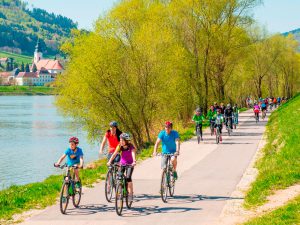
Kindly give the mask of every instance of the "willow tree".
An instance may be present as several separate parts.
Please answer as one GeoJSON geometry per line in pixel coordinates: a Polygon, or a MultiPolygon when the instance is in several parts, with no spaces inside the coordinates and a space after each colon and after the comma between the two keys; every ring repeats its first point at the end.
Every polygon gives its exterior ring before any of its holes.
{"type": "Polygon", "coordinates": [[[173,45],[172,34],[164,22],[164,4],[147,1],[133,0],[123,2],[113,9],[106,17],[99,19],[96,25],[95,32],[77,36],[73,44],[68,44],[65,48],[71,59],[64,76],[58,81],[60,86],[60,96],[57,104],[67,113],[83,121],[88,131],[92,134],[98,134],[109,121],[116,120],[120,122],[123,130],[132,133],[135,144],[139,149],[146,142],[151,142],[154,136],[153,129],[160,121],[162,116],[168,116],[166,106],[179,101],[173,101],[176,97],[181,98],[171,81],[175,81],[172,66],[173,62],[165,59],[170,55],[176,54],[180,49],[173,45]],[[79,91],[74,94],[74,89],[79,91]]]}

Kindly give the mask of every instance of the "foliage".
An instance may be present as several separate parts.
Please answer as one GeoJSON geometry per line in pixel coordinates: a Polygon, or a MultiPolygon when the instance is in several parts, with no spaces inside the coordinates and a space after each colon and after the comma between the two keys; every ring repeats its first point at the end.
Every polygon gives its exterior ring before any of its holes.
{"type": "Polygon", "coordinates": [[[62,16],[49,13],[44,10],[36,8],[30,10],[25,3],[19,0],[0,0],[0,49],[21,54],[32,55],[38,38],[39,38],[44,48],[44,52],[49,55],[54,55],[58,53],[58,46],[70,36],[71,29],[76,29],[78,25],[68,18],[62,16]]]}

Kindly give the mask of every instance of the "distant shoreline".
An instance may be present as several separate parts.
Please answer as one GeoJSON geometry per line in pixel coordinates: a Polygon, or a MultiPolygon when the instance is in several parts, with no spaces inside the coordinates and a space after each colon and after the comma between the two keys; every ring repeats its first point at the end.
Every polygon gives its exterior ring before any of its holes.
{"type": "Polygon", "coordinates": [[[0,86],[0,96],[48,96],[55,95],[55,88],[49,87],[30,86],[0,86]]]}

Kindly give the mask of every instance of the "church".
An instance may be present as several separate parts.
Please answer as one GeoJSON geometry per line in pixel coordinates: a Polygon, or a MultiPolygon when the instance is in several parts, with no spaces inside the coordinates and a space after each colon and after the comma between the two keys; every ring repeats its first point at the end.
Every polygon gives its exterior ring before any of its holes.
{"type": "Polygon", "coordinates": [[[53,82],[55,79],[57,75],[61,74],[64,70],[63,66],[62,65],[59,60],[53,59],[44,59],[43,56],[40,40],[38,40],[37,43],[35,50],[34,55],[33,63],[31,67],[31,72],[20,72],[16,78],[16,81],[17,85],[26,86],[43,86],[47,83],[53,82]]]}

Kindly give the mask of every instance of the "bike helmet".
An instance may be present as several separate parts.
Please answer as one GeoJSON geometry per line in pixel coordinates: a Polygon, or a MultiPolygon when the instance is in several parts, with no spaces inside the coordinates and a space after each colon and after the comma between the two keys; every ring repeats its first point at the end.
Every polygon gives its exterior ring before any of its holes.
{"type": "Polygon", "coordinates": [[[227,108],[230,108],[231,106],[231,104],[227,104],[227,108]]]}
{"type": "Polygon", "coordinates": [[[199,107],[198,109],[197,107],[196,112],[201,113],[201,109],[199,107]]]}
{"type": "Polygon", "coordinates": [[[116,121],[111,121],[113,122],[110,122],[109,126],[110,124],[110,127],[117,127],[118,125],[116,121]]]}
{"type": "Polygon", "coordinates": [[[120,135],[120,139],[127,140],[125,141],[130,141],[131,139],[130,135],[127,133],[123,133],[120,135]]]}
{"type": "Polygon", "coordinates": [[[72,137],[69,139],[69,143],[74,142],[72,143],[78,144],[79,143],[79,139],[76,137],[72,137]]]}
{"type": "Polygon", "coordinates": [[[167,127],[172,127],[173,124],[171,123],[173,122],[167,121],[165,123],[166,128],[167,127]]]}

